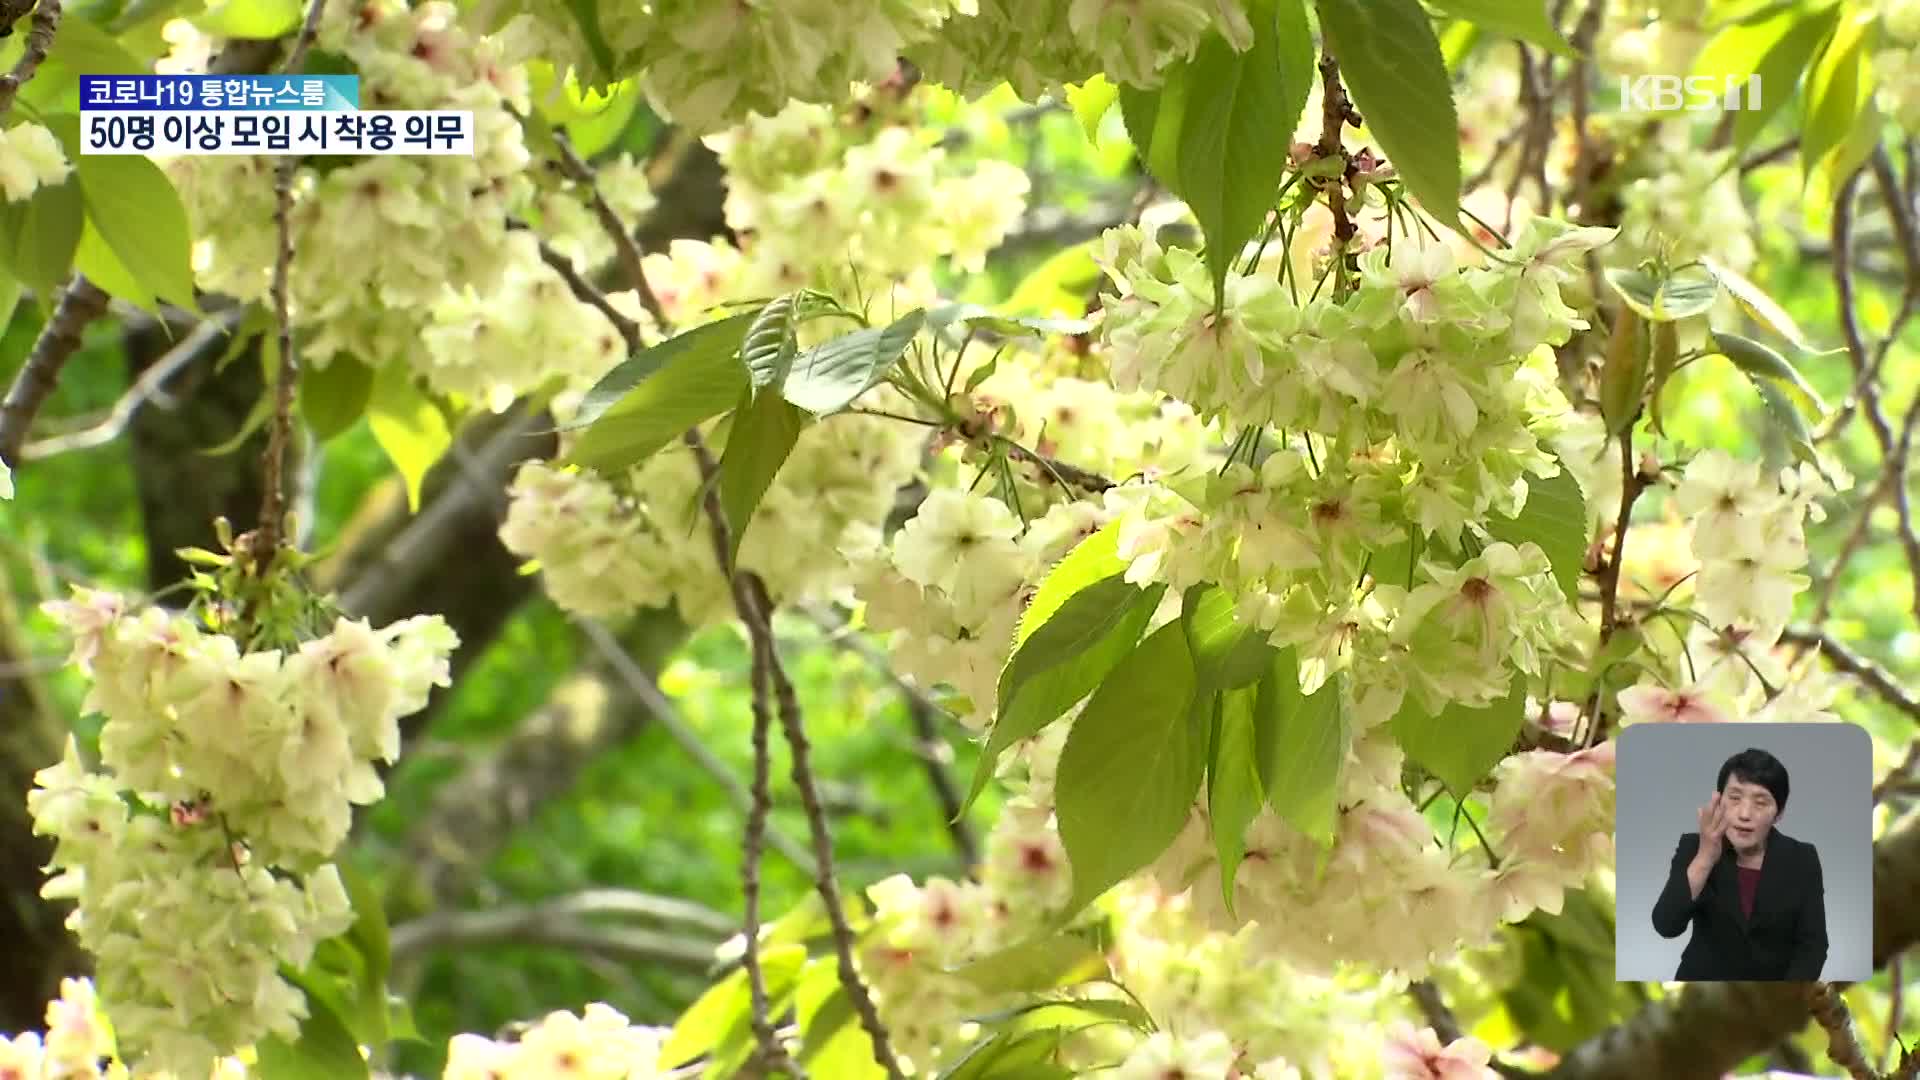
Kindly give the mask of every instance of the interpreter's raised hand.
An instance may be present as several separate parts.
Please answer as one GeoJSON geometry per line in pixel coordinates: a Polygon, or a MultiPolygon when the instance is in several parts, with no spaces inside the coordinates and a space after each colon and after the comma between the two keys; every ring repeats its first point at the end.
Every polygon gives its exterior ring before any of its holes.
{"type": "Polygon", "coordinates": [[[1727,827],[1727,810],[1721,793],[1715,792],[1709,803],[1699,809],[1698,816],[1700,839],[1698,859],[1709,864],[1717,862],[1722,853],[1727,827]]]}

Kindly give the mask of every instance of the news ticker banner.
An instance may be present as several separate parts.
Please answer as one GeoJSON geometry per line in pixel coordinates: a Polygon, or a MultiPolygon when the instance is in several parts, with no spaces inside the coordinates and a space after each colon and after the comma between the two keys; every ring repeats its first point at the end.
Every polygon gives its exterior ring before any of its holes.
{"type": "Polygon", "coordinates": [[[97,155],[242,155],[246,154],[464,156],[474,155],[471,111],[359,110],[358,76],[324,75],[215,76],[205,75],[83,75],[80,81],[81,153],[97,155]]]}

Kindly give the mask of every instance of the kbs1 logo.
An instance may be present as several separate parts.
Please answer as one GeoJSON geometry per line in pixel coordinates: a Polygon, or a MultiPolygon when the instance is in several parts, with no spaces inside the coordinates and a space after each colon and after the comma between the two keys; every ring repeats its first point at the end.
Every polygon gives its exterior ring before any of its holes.
{"type": "Polygon", "coordinates": [[[1747,76],[1665,75],[1621,76],[1620,81],[1620,108],[1628,112],[1713,111],[1720,110],[1759,110],[1762,106],[1762,89],[1760,75],[1747,76]]]}

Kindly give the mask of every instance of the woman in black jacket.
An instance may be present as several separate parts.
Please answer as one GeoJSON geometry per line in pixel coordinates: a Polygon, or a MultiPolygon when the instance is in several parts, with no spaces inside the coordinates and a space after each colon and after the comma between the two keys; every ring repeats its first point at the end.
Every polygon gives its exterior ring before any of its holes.
{"type": "Polygon", "coordinates": [[[1773,825],[1789,799],[1787,769],[1765,750],[1749,749],[1731,757],[1721,766],[1715,795],[1699,813],[1700,832],[1683,834],[1674,854],[1669,875],[1652,912],[1653,926],[1665,938],[1679,937],[1692,924],[1693,932],[1674,977],[1676,981],[1818,980],[1828,949],[1821,866],[1815,846],[1781,834],[1773,825]]]}

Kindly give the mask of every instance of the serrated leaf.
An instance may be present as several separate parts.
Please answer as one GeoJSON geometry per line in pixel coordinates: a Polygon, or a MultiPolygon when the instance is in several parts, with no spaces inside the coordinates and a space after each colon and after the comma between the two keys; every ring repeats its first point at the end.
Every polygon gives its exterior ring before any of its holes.
{"type": "Polygon", "coordinates": [[[1764,344],[1734,333],[1716,330],[1710,335],[1715,349],[1741,370],[1751,376],[1759,376],[1779,382],[1795,390],[1816,417],[1826,413],[1827,406],[1818,392],[1785,357],[1764,344]]]}
{"type": "Polygon", "coordinates": [[[641,105],[641,94],[636,80],[626,79],[614,85],[602,101],[583,103],[582,115],[566,124],[567,139],[582,161],[590,161],[613,146],[631,123],[641,105]]]}
{"type": "Polygon", "coordinates": [[[1180,186],[1178,146],[1189,86],[1184,65],[1174,65],[1168,68],[1159,87],[1149,90],[1122,85],[1119,92],[1119,101],[1124,123],[1139,160],[1148,173],[1169,189],[1177,192],[1180,186]]]}
{"type": "Polygon", "coordinates": [[[1458,221],[1462,178],[1459,154],[1458,123],[1449,77],[1430,19],[1416,0],[1318,0],[1321,28],[1329,50],[1338,61],[1349,92],[1375,138],[1409,190],[1433,218],[1450,225],[1458,221]]]}
{"type": "Polygon", "coordinates": [[[1879,13],[1866,7],[1846,11],[1832,31],[1808,75],[1800,134],[1803,175],[1808,175],[1847,140],[1862,110],[1870,104],[1874,87],[1868,73],[1867,44],[1879,13]]]}
{"type": "Polygon", "coordinates": [[[753,391],[769,386],[778,386],[785,382],[798,351],[797,338],[799,293],[790,293],[775,298],[753,315],[741,343],[741,359],[747,370],[753,391]]]}
{"type": "Polygon", "coordinates": [[[340,1016],[324,1001],[310,994],[307,1001],[310,1016],[301,1024],[299,1038],[290,1044],[276,1036],[268,1036],[255,1045],[258,1059],[255,1071],[261,1080],[353,1080],[370,1076],[369,1066],[340,1016]]]}
{"type": "Polygon", "coordinates": [[[1640,318],[1655,322],[1676,320],[1705,313],[1718,297],[1718,281],[1704,265],[1681,268],[1663,276],[1641,269],[1609,268],[1604,271],[1605,280],[1640,318]]]}
{"type": "Polygon", "coordinates": [[[1014,643],[1017,649],[1040,626],[1049,620],[1069,597],[1094,583],[1124,572],[1127,564],[1118,556],[1118,537],[1119,523],[1115,521],[1107,524],[1074,546],[1046,573],[1022,614],[1016,629],[1014,643]]]}
{"type": "Polygon", "coordinates": [[[1051,1062],[1058,1052],[1062,1034],[1059,1029],[1027,1032],[1000,1032],[977,1044],[940,1074],[939,1080],[1072,1080],[1072,1072],[1051,1062]]]}
{"type": "Polygon", "coordinates": [[[984,327],[1003,336],[1017,336],[1059,334],[1079,335],[1089,332],[1093,326],[1088,320],[1015,315],[1011,315],[976,304],[955,303],[928,310],[925,324],[932,330],[955,324],[966,324],[984,327]]]}
{"type": "Polygon", "coordinates": [[[1441,780],[1456,797],[1464,798],[1510,750],[1524,720],[1525,678],[1516,673],[1512,677],[1508,696],[1490,706],[1478,709],[1453,703],[1432,717],[1410,700],[1390,723],[1390,729],[1408,758],[1441,780]]]}
{"type": "Polygon", "coordinates": [[[1233,885],[1245,851],[1245,830],[1258,814],[1263,798],[1258,769],[1254,718],[1257,688],[1248,688],[1199,696],[1199,708],[1213,711],[1215,722],[1207,776],[1209,823],[1220,866],[1221,885],[1227,912],[1234,913],[1233,885]]]}
{"type": "Polygon", "coordinates": [[[81,237],[73,257],[73,268],[108,296],[121,300],[150,313],[158,314],[158,303],[152,294],[124,265],[91,223],[87,222],[83,227],[81,237]]]}
{"type": "Polygon", "coordinates": [[[1068,1032],[1094,1027],[1119,1024],[1144,1033],[1153,1030],[1153,1020],[1134,1000],[1123,998],[1070,998],[1053,997],[1037,1001],[1030,1001],[969,1019],[985,1028],[1017,1034],[1024,1031],[1053,1030],[1068,1032]]]}
{"type": "Polygon", "coordinates": [[[1196,683],[1201,693],[1249,686],[1260,680],[1269,668],[1273,646],[1267,641],[1265,633],[1238,620],[1233,596],[1217,586],[1203,584],[1190,587],[1183,597],[1181,620],[1196,671],[1196,683]]]}
{"type": "Polygon", "coordinates": [[[1736,270],[1704,255],[1701,261],[1749,316],[1771,332],[1783,338],[1795,349],[1804,353],[1820,353],[1810,343],[1791,316],[1759,286],[1736,270]]]}
{"type": "Polygon", "coordinates": [[[949,973],[990,994],[1032,993],[1099,979],[1111,974],[1106,957],[1096,937],[1080,931],[1061,931],[1003,948],[960,966],[948,969],[949,973]]]}
{"type": "MultiPolygon", "coordinates": [[[[704,992],[676,1021],[661,1051],[657,1067],[663,1070],[672,1069],[725,1046],[751,1038],[750,1019],[751,993],[745,968],[739,968],[704,992]]],[[[762,949],[758,958],[769,997],[781,996],[792,990],[808,954],[803,945],[783,945],[762,949]]]]}
{"type": "Polygon", "coordinates": [[[135,57],[112,35],[85,17],[61,18],[42,70],[48,67],[58,67],[77,74],[111,75],[124,74],[151,74],[150,66],[135,57]]]}
{"type": "Polygon", "coordinates": [[[1071,866],[1073,890],[1064,914],[1070,916],[1164,852],[1188,820],[1205,768],[1207,731],[1192,721],[1189,708],[1193,689],[1193,669],[1179,625],[1169,623],[1144,639],[1104,681],[1073,724],[1058,764],[1055,797],[1060,836],[1071,866]]]}
{"type": "Polygon", "coordinates": [[[743,314],[692,329],[633,356],[614,368],[590,391],[567,430],[585,429],[565,457],[568,462],[601,471],[623,469],[639,463],[688,430],[732,407],[749,383],[747,370],[735,357],[752,314],[743,314]]]}
{"type": "Polygon", "coordinates": [[[1762,92],[1757,106],[1746,96],[1732,118],[1731,142],[1736,148],[1747,148],[1771,118],[1789,102],[1815,53],[1838,20],[1839,7],[1810,12],[1796,6],[1765,17],[1732,23],[1723,28],[1707,43],[1694,63],[1691,74],[1709,76],[1725,86],[1729,81],[1757,75],[1762,92]]]}
{"type": "Polygon", "coordinates": [[[1065,598],[1056,613],[1019,644],[1003,670],[999,685],[999,710],[976,767],[974,779],[962,809],[970,807],[991,778],[1000,755],[1014,743],[1038,733],[1099,686],[1134,647],[1159,602],[1165,586],[1158,583],[1144,590],[1115,575],[1087,586],[1065,598]]]}
{"type": "Polygon", "coordinates": [[[452,444],[451,432],[440,409],[413,384],[410,366],[399,362],[387,362],[376,371],[368,405],[368,416],[373,436],[401,475],[405,484],[410,513],[419,512],[422,484],[429,469],[452,444]]]}
{"type": "Polygon", "coordinates": [[[1258,686],[1253,714],[1265,799],[1279,817],[1324,847],[1332,842],[1343,772],[1351,739],[1347,676],[1343,671],[1330,677],[1311,695],[1300,695],[1296,655],[1290,648],[1274,659],[1268,674],[1258,686]]]}
{"type": "Polygon", "coordinates": [[[782,387],[782,394],[787,400],[819,417],[835,414],[884,379],[891,367],[896,364],[926,321],[926,313],[917,309],[887,326],[863,329],[830,340],[800,353],[782,387]]]}
{"type": "Polygon", "coordinates": [[[745,536],[752,523],[755,510],[795,445],[807,418],[799,409],[775,394],[754,395],[743,390],[719,465],[720,498],[729,526],[729,563],[736,559],[745,536]]]}
{"type": "Polygon", "coordinates": [[[1248,6],[1254,41],[1246,52],[1237,52],[1218,31],[1203,37],[1191,59],[1181,66],[1187,90],[1177,143],[1179,185],[1172,189],[1188,204],[1202,230],[1218,304],[1229,267],[1260,228],[1290,163],[1291,138],[1273,136],[1273,132],[1292,132],[1304,107],[1314,70],[1300,0],[1257,0],[1248,6]]]}
{"type": "Polygon", "coordinates": [[[317,438],[324,442],[351,428],[366,411],[372,393],[374,373],[371,368],[350,356],[335,355],[324,368],[305,365],[299,375],[298,396],[300,412],[317,438]]]}
{"type": "Polygon", "coordinates": [[[1432,0],[1433,6],[1449,15],[1466,20],[1490,32],[1540,46],[1555,54],[1569,58],[1577,56],[1571,46],[1555,27],[1549,17],[1545,0],[1432,0]]]}
{"type": "Polygon", "coordinates": [[[365,961],[368,988],[382,993],[391,967],[390,931],[381,894],[365,876],[343,861],[339,866],[339,873],[354,910],[355,920],[347,935],[365,961]]]}
{"type": "MultiPolygon", "coordinates": [[[[184,204],[167,176],[147,158],[137,155],[80,155],[75,164],[88,219],[124,267],[148,293],[198,314],[191,260],[191,233],[184,204]]],[[[77,139],[78,117],[48,117],[48,127],[71,124],[77,139]]]]}
{"type": "Polygon", "coordinates": [[[1563,465],[1553,477],[1527,476],[1527,499],[1518,516],[1512,518],[1494,517],[1487,524],[1487,533],[1492,539],[1518,546],[1530,542],[1537,544],[1548,558],[1554,576],[1570,603],[1577,602],[1579,585],[1589,538],[1587,534],[1588,516],[1584,494],[1570,471],[1563,465]]]}
{"type": "Polygon", "coordinates": [[[85,219],[84,199],[77,178],[72,176],[61,184],[38,187],[26,201],[0,200],[0,264],[6,272],[43,297],[53,295],[70,274],[82,235],[85,219]]]}
{"type": "Polygon", "coordinates": [[[1814,445],[1812,433],[1806,420],[1781,388],[1772,380],[1747,372],[1748,380],[1760,397],[1768,417],[1775,431],[1787,445],[1796,460],[1811,464],[1825,476],[1826,470],[1814,445]]]}
{"type": "Polygon", "coordinates": [[[1068,87],[1066,91],[1067,102],[1090,143],[1097,145],[1100,124],[1118,101],[1119,87],[1098,73],[1082,83],[1068,87]]]}

